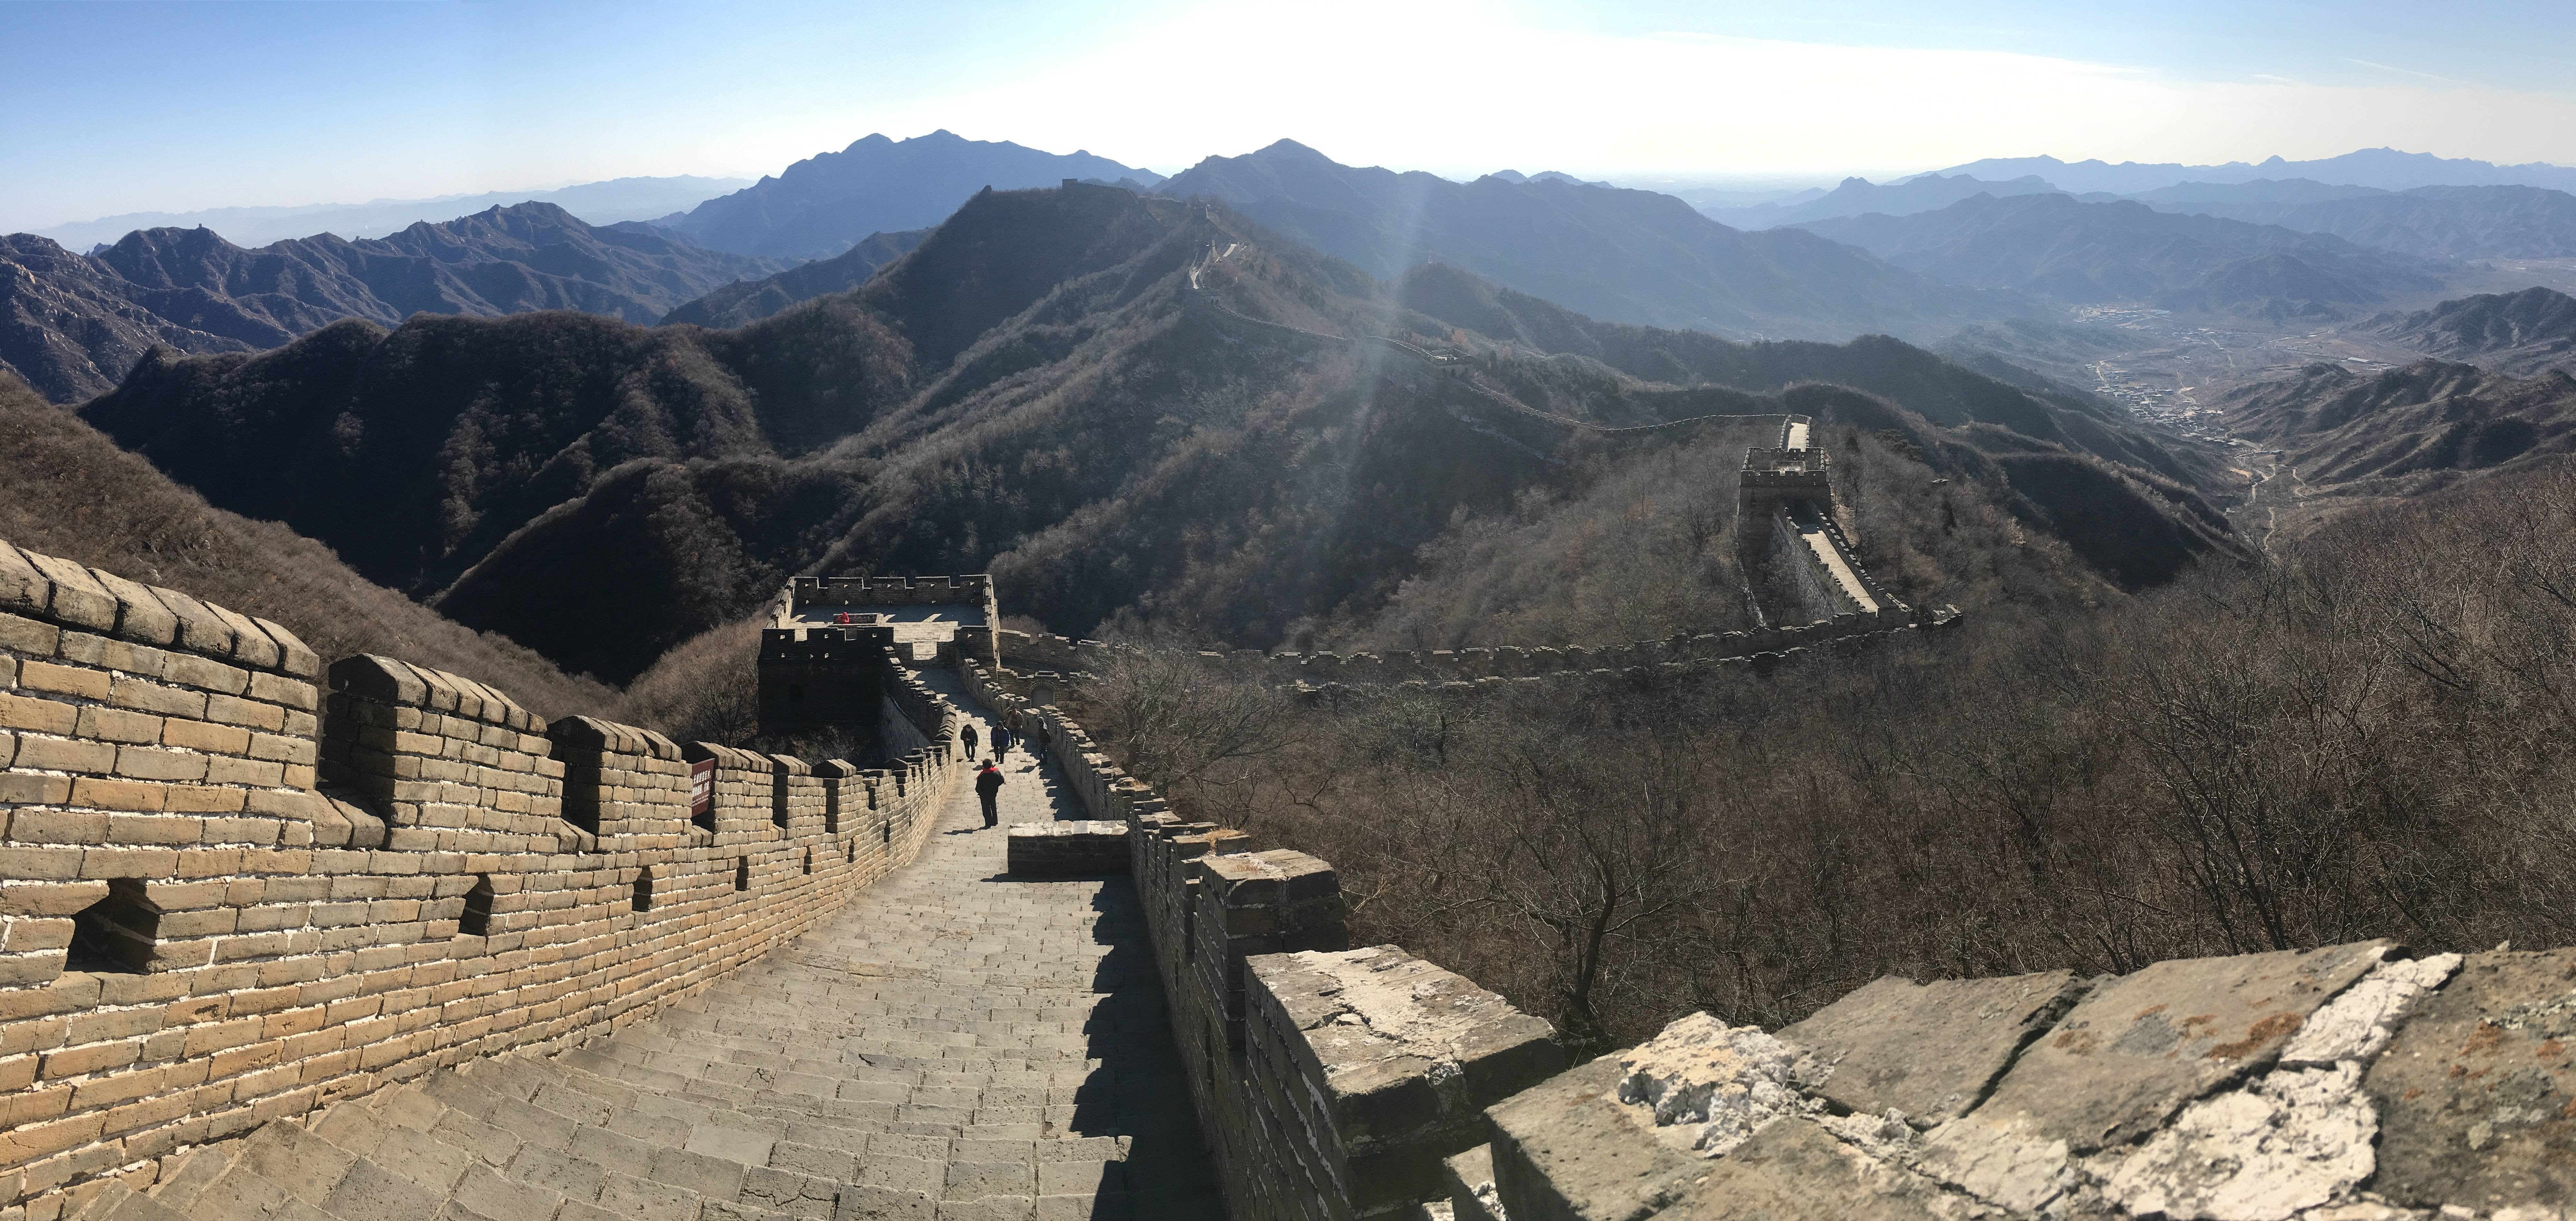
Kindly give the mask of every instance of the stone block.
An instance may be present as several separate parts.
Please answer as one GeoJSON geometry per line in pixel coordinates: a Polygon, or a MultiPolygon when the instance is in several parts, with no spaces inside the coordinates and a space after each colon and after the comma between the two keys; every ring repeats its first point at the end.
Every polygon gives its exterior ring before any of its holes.
{"type": "Polygon", "coordinates": [[[1284,1092],[1311,1100],[1330,1132],[1317,1134],[1319,1148],[1352,1164],[1334,1175],[1352,1194],[1355,1208],[1436,1194],[1443,1159],[1483,1141],[1482,1109],[1560,1070],[1566,1059],[1551,1027],[1461,977],[1388,945],[1360,950],[1255,956],[1245,961],[1247,1010],[1259,1013],[1266,1032],[1286,1053],[1284,1092]]]}
{"type": "Polygon", "coordinates": [[[1893,1108],[1918,1127],[1930,1127],[1973,1108],[2026,1042],[2036,1037],[2070,1007],[2083,990],[2070,971],[2057,971],[2012,977],[1917,984],[1894,976],[1870,983],[1778,1035],[1807,1052],[1831,1074],[1810,1091],[1851,1112],[1878,1116],[1893,1108]]]}
{"type": "Polygon", "coordinates": [[[219,657],[231,657],[236,633],[230,622],[218,616],[203,603],[191,596],[177,591],[155,586],[151,591],[173,615],[177,624],[174,645],[195,653],[219,657]]]}
{"type": "Polygon", "coordinates": [[[382,703],[420,706],[426,704],[430,689],[424,678],[405,663],[376,655],[356,655],[331,663],[328,674],[328,685],[333,692],[382,703]]]}
{"type": "Polygon", "coordinates": [[[50,618],[58,622],[98,632],[112,631],[116,625],[117,601],[86,567],[69,560],[25,551],[25,559],[51,583],[51,597],[46,609],[50,618]]]}
{"type": "Polygon", "coordinates": [[[1492,1134],[1491,1157],[1498,1201],[1512,1221],[1640,1221],[1680,1199],[1684,1190],[1707,1169],[1707,1163],[1651,1139],[1615,1100],[1614,1092],[1624,1073],[1616,1054],[1576,1067],[1487,1109],[1492,1134]]]}
{"type": "Polygon", "coordinates": [[[0,609],[18,613],[41,615],[46,612],[51,596],[51,582],[18,549],[4,541],[0,541],[0,609]]]}
{"type": "Polygon", "coordinates": [[[2364,1077],[2364,1087],[2379,1112],[2379,1154],[2372,1189],[2398,1203],[2442,1212],[2500,1216],[2519,1208],[2536,1217],[2576,1201],[2576,1057],[2568,1049],[2576,1043],[2576,948],[2540,952],[2493,952],[2469,955],[2456,978],[2417,1006],[2364,1077]]]}
{"type": "Polygon", "coordinates": [[[1130,860],[1127,827],[1123,821],[1065,821],[1014,824],[1009,828],[1006,855],[1008,873],[1022,877],[1054,877],[1087,876],[1128,871],[1130,860]]]}
{"type": "Polygon", "coordinates": [[[1689,1189],[1685,1201],[1661,1216],[1690,1221],[1801,1221],[1829,1217],[1842,1221],[1930,1221],[1959,1215],[1958,1202],[1924,1177],[1866,1155],[1806,1119],[1784,1119],[1768,1125],[1724,1157],[1708,1164],[1706,1178],[1689,1189]]]}
{"type": "Polygon", "coordinates": [[[92,574],[117,603],[118,612],[115,633],[122,639],[156,646],[173,644],[177,630],[177,618],[148,587],[102,570],[92,570],[92,574]]]}
{"type": "Polygon", "coordinates": [[[2376,941],[2309,950],[2161,962],[2093,989],[2053,1030],[2026,1049],[1972,1118],[2025,1140],[2064,1141],[2069,1152],[2084,1153],[2142,1138],[2187,1102],[2272,1063],[2286,1041],[2316,1009],[2376,967],[2393,946],[2376,941]]]}

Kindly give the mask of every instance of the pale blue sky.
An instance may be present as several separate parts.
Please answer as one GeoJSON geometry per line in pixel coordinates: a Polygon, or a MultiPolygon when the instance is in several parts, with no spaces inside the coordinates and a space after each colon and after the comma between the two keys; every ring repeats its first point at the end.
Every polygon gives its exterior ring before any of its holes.
{"type": "Polygon", "coordinates": [[[1992,156],[2208,161],[2323,156],[2381,144],[2454,156],[2576,162],[2576,5],[2561,3],[1702,3],[1576,4],[1311,0],[1295,4],[1124,3],[754,4],[371,2],[0,2],[0,232],[124,212],[532,189],[624,175],[762,173],[877,130],[899,138],[932,130],[1098,154],[1167,172],[1292,136],[1343,160],[1466,175],[1507,167],[1618,177],[1884,176],[1992,156]]]}

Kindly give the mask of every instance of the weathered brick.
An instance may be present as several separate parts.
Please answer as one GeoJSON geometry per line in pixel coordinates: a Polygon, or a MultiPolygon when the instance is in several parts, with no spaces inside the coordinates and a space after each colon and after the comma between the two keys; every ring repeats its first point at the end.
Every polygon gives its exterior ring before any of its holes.
{"type": "Polygon", "coordinates": [[[283,710],[277,706],[227,695],[215,694],[208,697],[206,719],[220,723],[275,731],[283,726],[283,710]]]}
{"type": "Polygon", "coordinates": [[[58,804],[68,799],[72,782],[69,777],[16,774],[0,775],[0,803],[58,804]]]}
{"type": "MultiPolygon", "coordinates": [[[[71,804],[92,809],[121,811],[156,812],[166,809],[168,785],[148,782],[81,777],[74,780],[71,804]]],[[[103,817],[99,832],[104,833],[103,817]]]]}
{"type": "Polygon", "coordinates": [[[11,694],[0,694],[0,728],[54,734],[69,734],[75,731],[79,710],[77,706],[45,698],[11,694]]]}
{"type": "Polygon", "coordinates": [[[34,691],[55,693],[87,699],[104,700],[109,696],[110,675],[102,671],[27,659],[20,666],[19,686],[34,691]]]}
{"type": "Polygon", "coordinates": [[[136,746],[123,746],[118,749],[114,772],[119,776],[148,780],[181,782],[202,780],[206,773],[208,756],[191,752],[136,746]]]}
{"type": "MultiPolygon", "coordinates": [[[[15,614],[0,613],[0,648],[40,657],[51,656],[57,652],[60,628],[15,614]]],[[[0,594],[6,591],[6,573],[0,570],[0,594]]],[[[0,598],[0,604],[6,604],[5,598],[0,598]]]]}
{"type": "Polygon", "coordinates": [[[41,1078],[54,1079],[85,1074],[130,1064],[140,1057],[141,1046],[139,1041],[121,1040],[65,1048],[45,1053],[40,1071],[41,1078]]]}
{"type": "Polygon", "coordinates": [[[158,713],[170,717],[202,721],[207,698],[202,692],[190,691],[150,680],[119,675],[111,683],[108,702],[119,707],[158,713]]]}
{"type": "Polygon", "coordinates": [[[166,721],[160,742],[165,745],[219,754],[241,755],[249,753],[251,731],[239,727],[213,724],[201,721],[174,718],[166,721]]]}
{"type": "Polygon", "coordinates": [[[22,809],[13,812],[9,826],[9,839],[18,844],[97,844],[104,836],[107,816],[103,813],[78,810],[22,809]]]}
{"type": "Polygon", "coordinates": [[[68,738],[20,737],[13,766],[25,769],[104,773],[113,769],[116,750],[112,744],[68,738]]]}
{"type": "Polygon", "coordinates": [[[157,743],[162,735],[164,720],[161,716],[93,705],[80,708],[77,727],[73,732],[81,737],[123,743],[157,743]]]}

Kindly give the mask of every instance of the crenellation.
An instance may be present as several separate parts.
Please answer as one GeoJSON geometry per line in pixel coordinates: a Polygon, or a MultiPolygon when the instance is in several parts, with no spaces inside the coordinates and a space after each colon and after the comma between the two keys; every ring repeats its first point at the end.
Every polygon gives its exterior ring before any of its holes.
{"type": "MultiPolygon", "coordinates": [[[[547,725],[488,684],[383,657],[347,658],[328,669],[282,627],[0,543],[0,978],[0,1103],[13,1118],[0,1139],[0,1203],[50,1192],[45,1213],[120,1176],[154,1173],[152,1160],[479,1055],[567,1040],[634,1021],[772,947],[917,852],[957,773],[945,749],[920,749],[890,770],[773,759],[580,716],[547,725]],[[718,758],[718,834],[688,825],[688,758],[718,758]],[[732,859],[753,858],[755,885],[735,892],[732,859]],[[786,827],[776,823],[779,781],[786,782],[786,827]]],[[[892,700],[925,738],[954,726],[956,712],[915,680],[892,700]]]]}

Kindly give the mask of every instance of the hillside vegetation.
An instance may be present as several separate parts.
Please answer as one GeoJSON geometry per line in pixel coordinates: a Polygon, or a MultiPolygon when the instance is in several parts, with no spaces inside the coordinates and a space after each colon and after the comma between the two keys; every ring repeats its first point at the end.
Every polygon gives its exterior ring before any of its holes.
{"type": "Polygon", "coordinates": [[[499,635],[467,629],[350,571],[327,547],[274,522],[254,521],[214,507],[62,409],[46,403],[23,383],[0,372],[0,470],[0,538],[30,550],[68,558],[136,580],[168,587],[287,626],[327,661],[359,653],[380,653],[466,675],[500,689],[542,716],[613,713],[619,693],[589,678],[567,676],[551,662],[499,635]]]}

